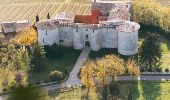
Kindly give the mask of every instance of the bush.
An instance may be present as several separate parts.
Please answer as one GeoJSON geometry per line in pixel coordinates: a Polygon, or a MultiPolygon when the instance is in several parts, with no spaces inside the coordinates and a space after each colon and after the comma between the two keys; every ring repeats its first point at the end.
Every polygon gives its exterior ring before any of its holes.
{"type": "Polygon", "coordinates": [[[45,79],[44,83],[48,83],[50,81],[46,80],[45,79]]]}
{"type": "Polygon", "coordinates": [[[3,92],[7,92],[7,89],[5,88],[4,87],[3,92]]]}
{"type": "Polygon", "coordinates": [[[140,72],[144,72],[145,71],[142,67],[140,70],[140,72]]]}
{"type": "Polygon", "coordinates": [[[63,78],[63,73],[59,71],[55,70],[51,72],[50,72],[49,76],[51,81],[59,81],[60,82],[64,77],[63,78]]]}
{"type": "Polygon", "coordinates": [[[37,83],[36,81],[36,85],[40,85],[42,83],[38,81],[37,83]]]}
{"type": "Polygon", "coordinates": [[[166,71],[164,72],[167,72],[168,74],[169,70],[168,68],[164,70],[166,71]]]}
{"type": "Polygon", "coordinates": [[[153,72],[153,69],[148,69],[148,72],[153,72]]]}
{"type": "Polygon", "coordinates": [[[156,69],[156,72],[161,72],[162,70],[163,69],[160,68],[156,69]]]}
{"type": "Polygon", "coordinates": [[[33,86],[32,83],[28,83],[28,87],[32,87],[33,86]]]}

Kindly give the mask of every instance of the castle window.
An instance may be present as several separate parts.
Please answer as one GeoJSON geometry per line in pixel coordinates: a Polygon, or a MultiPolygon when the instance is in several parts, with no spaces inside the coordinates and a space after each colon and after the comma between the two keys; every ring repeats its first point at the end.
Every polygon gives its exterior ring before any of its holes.
{"type": "Polygon", "coordinates": [[[94,30],[93,31],[94,33],[94,30]]]}
{"type": "Polygon", "coordinates": [[[64,40],[60,40],[61,43],[65,41],[64,40]]]}
{"type": "Polygon", "coordinates": [[[88,31],[88,29],[85,30],[88,31]]]}
{"type": "Polygon", "coordinates": [[[78,32],[78,30],[75,31],[78,32]]]}
{"type": "Polygon", "coordinates": [[[43,41],[44,43],[44,38],[43,41]]]}
{"type": "Polygon", "coordinates": [[[109,16],[110,12],[109,13],[108,11],[107,16],[109,16]]]}
{"type": "Polygon", "coordinates": [[[86,38],[88,38],[88,35],[86,35],[86,38]]]}
{"type": "Polygon", "coordinates": [[[126,5],[126,8],[128,8],[128,5],[126,5]]]}
{"type": "Polygon", "coordinates": [[[46,30],[46,34],[47,36],[47,32],[46,30]]]}

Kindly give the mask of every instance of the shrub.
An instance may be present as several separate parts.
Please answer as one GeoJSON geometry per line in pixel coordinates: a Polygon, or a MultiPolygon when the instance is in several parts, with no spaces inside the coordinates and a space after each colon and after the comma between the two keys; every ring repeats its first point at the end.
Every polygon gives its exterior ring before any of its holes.
{"type": "Polygon", "coordinates": [[[7,89],[5,88],[4,87],[3,92],[7,92],[7,89]]]}
{"type": "Polygon", "coordinates": [[[65,69],[64,72],[65,75],[68,75],[69,73],[67,69],[65,69]]]}
{"type": "Polygon", "coordinates": [[[166,71],[164,72],[167,72],[168,74],[169,70],[168,68],[164,70],[166,71]]]}
{"type": "Polygon", "coordinates": [[[63,79],[63,75],[62,72],[55,70],[51,72],[50,72],[49,76],[51,81],[59,81],[59,82],[63,79]]]}
{"type": "Polygon", "coordinates": [[[48,83],[50,81],[46,80],[45,79],[44,83],[48,83]]]}
{"type": "Polygon", "coordinates": [[[36,85],[40,85],[42,83],[38,81],[37,80],[36,85]]]}
{"type": "Polygon", "coordinates": [[[32,87],[32,83],[28,83],[28,87],[32,87]]]}
{"type": "Polygon", "coordinates": [[[13,90],[16,88],[16,83],[15,82],[11,82],[9,87],[12,91],[13,90]]]}
{"type": "Polygon", "coordinates": [[[163,69],[160,68],[156,69],[156,72],[161,72],[162,70],[163,69]]]}
{"type": "Polygon", "coordinates": [[[145,71],[142,67],[140,70],[140,72],[144,72],[145,71]]]}
{"type": "Polygon", "coordinates": [[[148,72],[153,72],[153,69],[148,69],[148,72]]]}

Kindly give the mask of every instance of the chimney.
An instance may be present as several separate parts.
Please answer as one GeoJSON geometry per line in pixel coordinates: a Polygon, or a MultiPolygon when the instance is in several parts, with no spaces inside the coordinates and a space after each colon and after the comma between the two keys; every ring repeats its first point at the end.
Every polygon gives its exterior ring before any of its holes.
{"type": "Polygon", "coordinates": [[[96,0],[94,0],[94,3],[96,3],[96,0]]]}

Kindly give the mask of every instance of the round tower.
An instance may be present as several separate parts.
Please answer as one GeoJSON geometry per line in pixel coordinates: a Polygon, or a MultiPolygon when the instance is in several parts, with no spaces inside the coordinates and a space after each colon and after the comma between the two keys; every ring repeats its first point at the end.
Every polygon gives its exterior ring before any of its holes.
{"type": "Polygon", "coordinates": [[[118,28],[119,32],[118,33],[118,52],[123,55],[134,55],[138,53],[138,31],[140,27],[140,25],[136,23],[127,21],[125,21],[124,24],[120,25],[118,28]]]}

